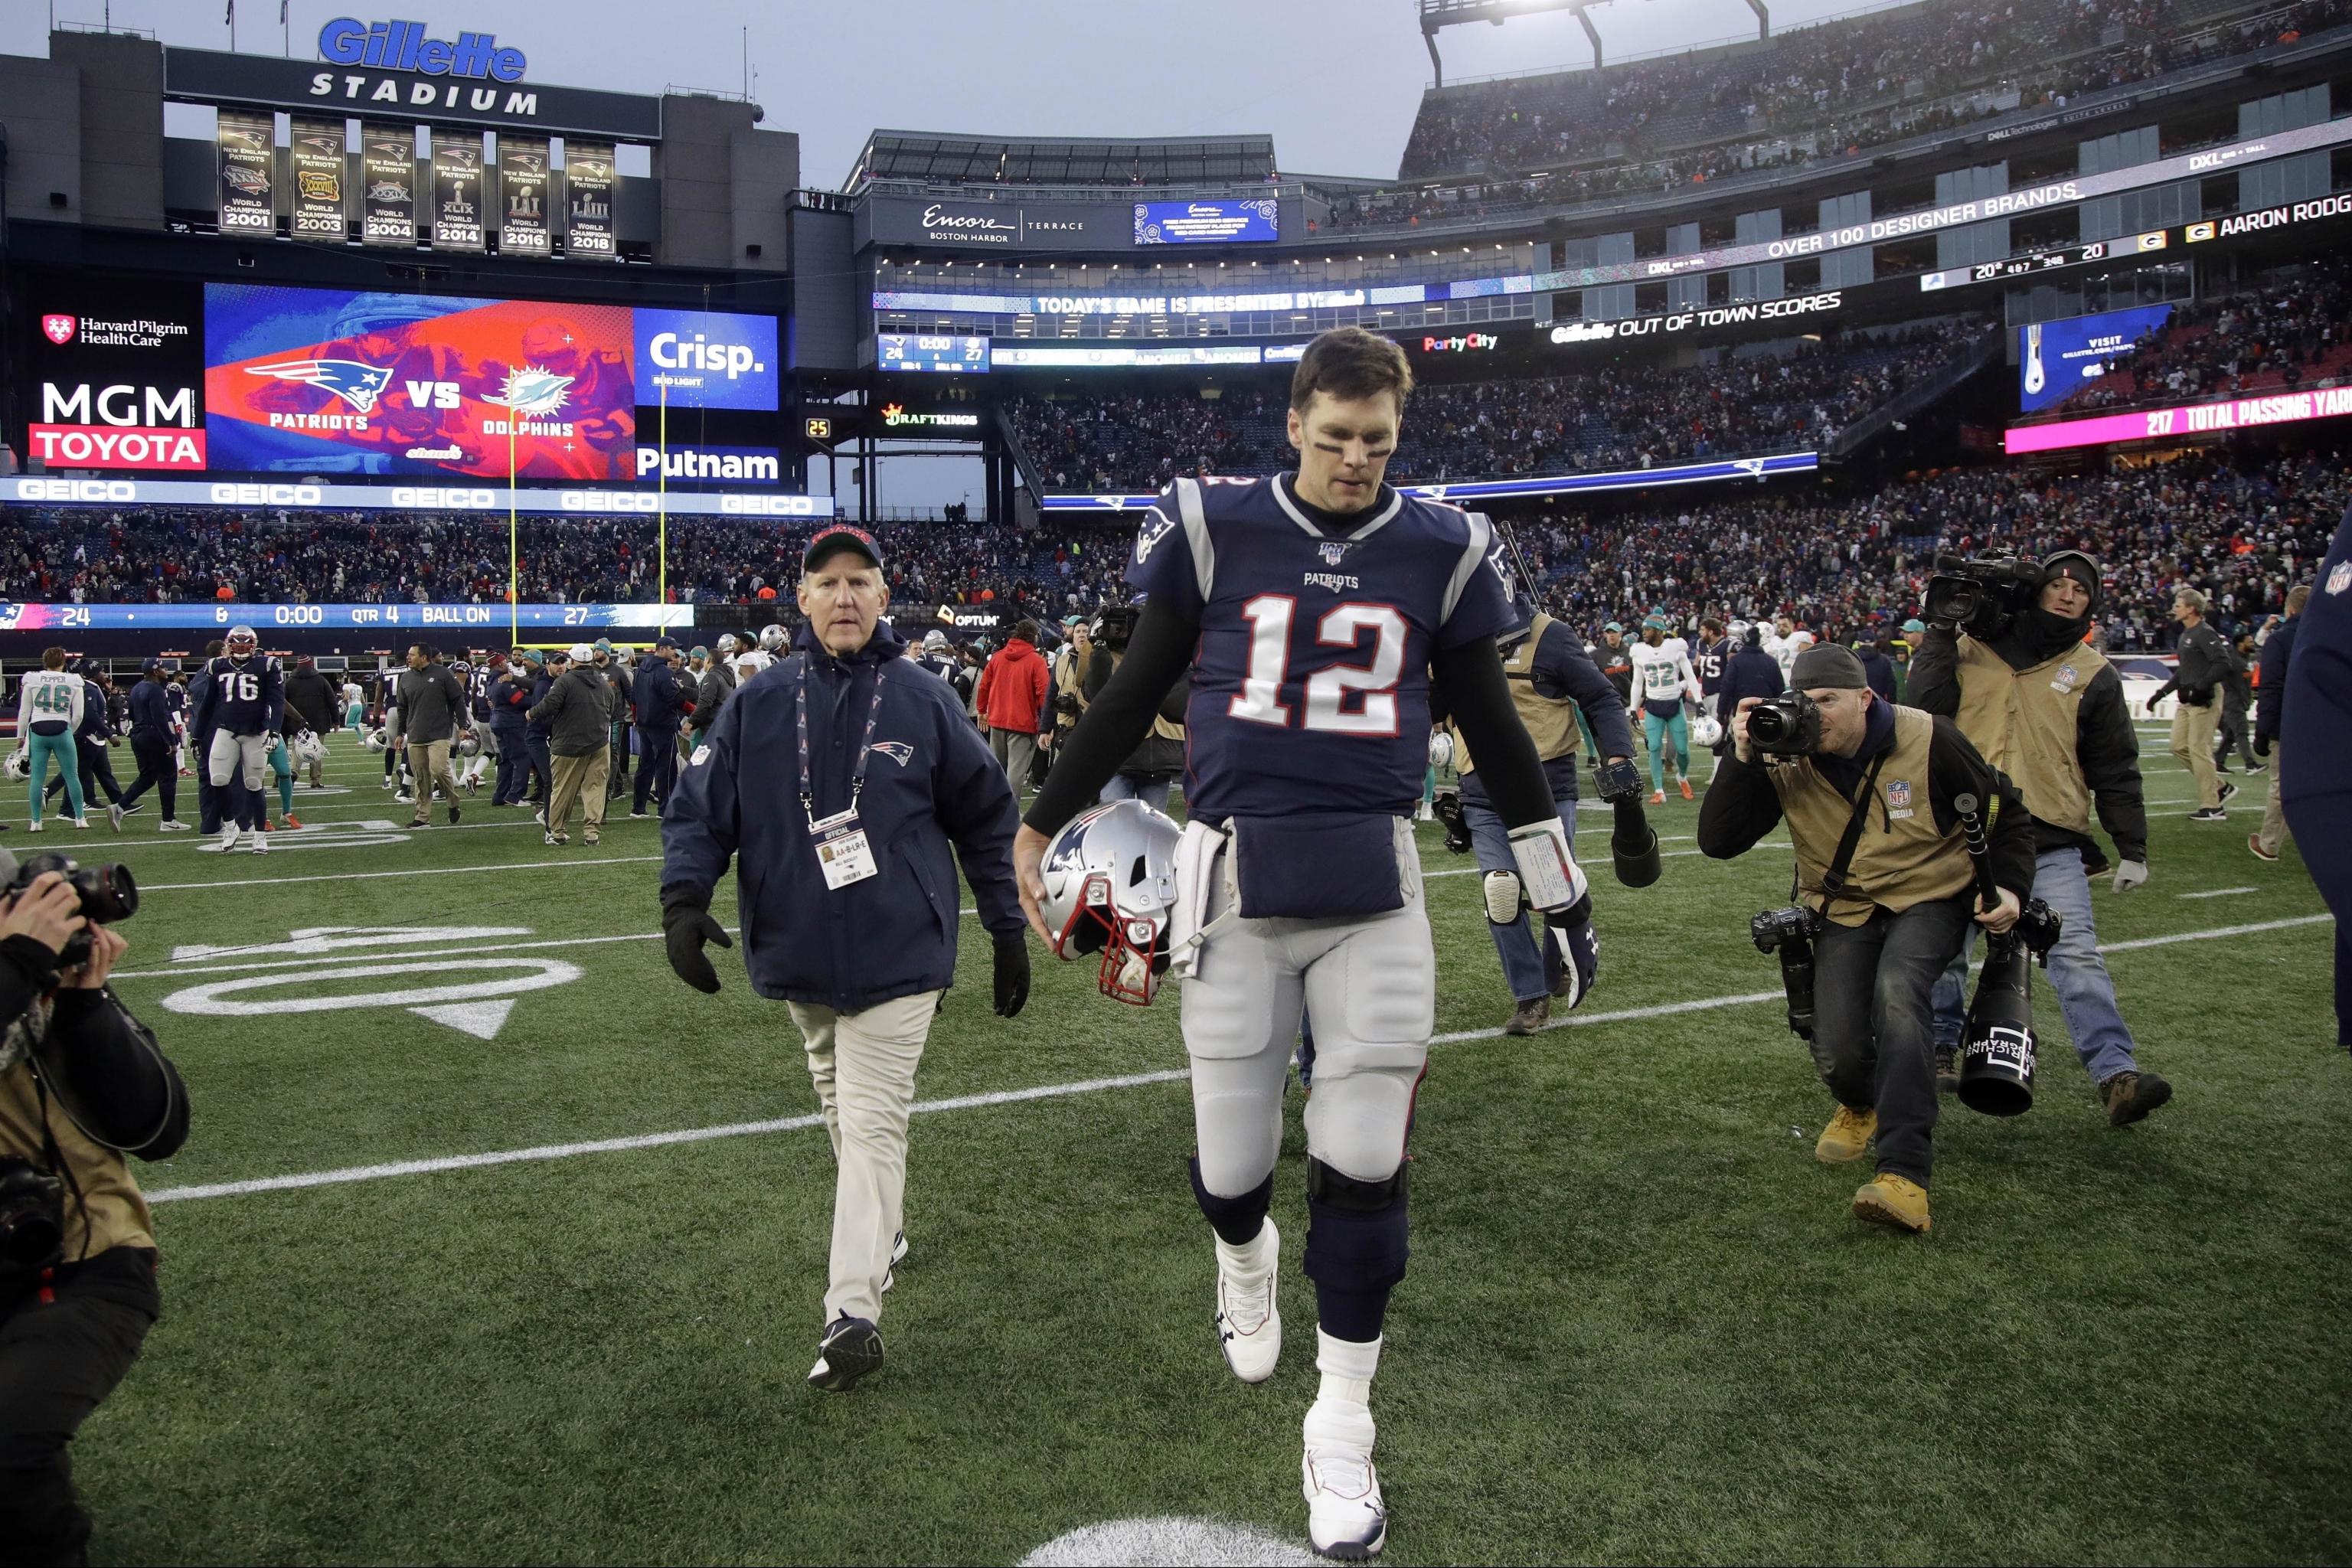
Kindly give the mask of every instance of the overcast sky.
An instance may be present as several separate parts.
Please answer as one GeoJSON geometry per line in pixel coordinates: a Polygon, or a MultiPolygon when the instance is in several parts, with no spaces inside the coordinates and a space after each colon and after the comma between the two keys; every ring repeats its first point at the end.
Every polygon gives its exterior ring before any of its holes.
{"type": "MultiPolygon", "coordinates": [[[[656,94],[666,86],[740,90],[746,28],[767,126],[800,133],[805,185],[836,188],[869,131],[878,128],[1045,136],[1272,134],[1285,171],[1340,175],[1393,175],[1430,69],[1412,0],[776,0],[572,1],[559,7],[492,0],[463,5],[291,0],[291,54],[315,59],[318,27],[337,16],[423,20],[436,38],[480,29],[525,52],[531,81],[656,94]]],[[[1449,79],[1590,63],[1591,49],[1572,16],[1559,13],[1449,28],[1440,38],[1449,79]]],[[[1754,34],[1746,0],[1600,0],[1592,13],[1612,58],[1754,34]]],[[[112,0],[113,25],[151,29],[166,44],[226,49],[225,0],[112,0]]],[[[98,23],[103,0],[0,0],[0,53],[45,55],[47,19],[98,23]]],[[[278,0],[240,0],[236,41],[246,52],[281,53],[278,0]]],[[[1857,0],[1770,0],[1777,28],[1854,7],[1857,0]]]]}

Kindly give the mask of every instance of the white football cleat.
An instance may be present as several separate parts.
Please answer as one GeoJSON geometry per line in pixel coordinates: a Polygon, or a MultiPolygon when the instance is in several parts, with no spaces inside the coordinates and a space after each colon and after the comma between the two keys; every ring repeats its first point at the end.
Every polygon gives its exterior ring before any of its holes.
{"type": "Polygon", "coordinates": [[[1368,1407],[1319,1398],[1309,1409],[1304,1424],[1303,1491],[1309,1509],[1309,1543],[1324,1557],[1361,1562],[1379,1554],[1386,1541],[1386,1512],[1371,1454],[1376,1431],[1368,1407]]]}
{"type": "Polygon", "coordinates": [[[247,842],[246,847],[251,853],[265,854],[269,851],[269,837],[268,833],[253,829],[247,834],[247,842]]]}
{"type": "Polygon", "coordinates": [[[238,846],[239,831],[237,826],[232,823],[223,826],[219,842],[219,851],[225,853],[234,851],[238,846]]]}
{"type": "Polygon", "coordinates": [[[32,833],[40,833],[45,831],[45,825],[42,821],[35,820],[28,822],[27,830],[32,833]]]}
{"type": "Polygon", "coordinates": [[[79,830],[88,831],[91,826],[86,816],[77,816],[71,819],[75,827],[79,830]]]}
{"type": "Polygon", "coordinates": [[[1218,1265],[1216,1329],[1222,1352],[1234,1375],[1246,1384],[1265,1382],[1275,1370],[1281,1350],[1282,1328],[1278,1311],[1276,1285],[1279,1269],[1279,1235],[1270,1216],[1264,1221],[1259,1236],[1241,1248],[1217,1243],[1218,1265]]]}

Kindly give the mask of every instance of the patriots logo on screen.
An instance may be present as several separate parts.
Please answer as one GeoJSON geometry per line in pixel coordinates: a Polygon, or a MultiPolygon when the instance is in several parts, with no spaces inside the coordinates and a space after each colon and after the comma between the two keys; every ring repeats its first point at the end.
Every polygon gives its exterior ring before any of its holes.
{"type": "Polygon", "coordinates": [[[73,340],[78,325],[78,318],[72,315],[59,314],[45,314],[42,319],[43,333],[54,343],[61,346],[73,340]]]}
{"type": "Polygon", "coordinates": [[[483,400],[510,409],[521,416],[550,415],[563,407],[574,377],[556,374],[541,366],[527,366],[509,371],[502,393],[483,400]]]}
{"type": "Polygon", "coordinates": [[[913,757],[913,748],[907,742],[886,741],[874,743],[867,748],[868,752],[877,752],[887,757],[903,768],[910,763],[913,757]]]}
{"type": "Polygon", "coordinates": [[[371,413],[393,375],[393,370],[342,359],[305,359],[248,367],[247,373],[321,387],[362,414],[371,413]]]}
{"type": "Polygon", "coordinates": [[[1746,458],[1736,461],[1734,466],[1748,475],[1760,480],[1764,476],[1764,463],[1762,458],[1746,458]]]}

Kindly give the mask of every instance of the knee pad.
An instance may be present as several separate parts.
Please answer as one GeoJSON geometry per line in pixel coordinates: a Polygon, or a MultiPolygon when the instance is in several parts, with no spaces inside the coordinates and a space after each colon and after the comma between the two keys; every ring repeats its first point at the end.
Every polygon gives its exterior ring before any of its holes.
{"type": "Polygon", "coordinates": [[[1274,1179],[1272,1172],[1251,1192],[1234,1197],[1222,1197],[1209,1193],[1202,1180],[1199,1158],[1196,1154],[1187,1161],[1191,1182],[1198,1205],[1220,1238],[1234,1246],[1244,1245],[1258,1236],[1269,1209],[1274,1179]]]}
{"type": "Polygon", "coordinates": [[[1389,1177],[1371,1183],[1350,1178],[1310,1155],[1307,1166],[1307,1190],[1310,1222],[1305,1257],[1305,1273],[1319,1285],[1343,1291],[1370,1292],[1391,1289],[1404,1276],[1409,1255],[1408,1164],[1402,1162],[1389,1177]]]}
{"type": "Polygon", "coordinates": [[[1522,893],[1519,879],[1511,871],[1486,872],[1481,881],[1487,917],[1491,922],[1500,925],[1513,924],[1520,918],[1522,893]]]}

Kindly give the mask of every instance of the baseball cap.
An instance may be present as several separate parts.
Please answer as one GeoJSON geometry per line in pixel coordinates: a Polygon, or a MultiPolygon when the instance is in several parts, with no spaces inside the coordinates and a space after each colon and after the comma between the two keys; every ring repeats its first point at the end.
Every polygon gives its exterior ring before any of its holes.
{"type": "Polygon", "coordinates": [[[143,661],[141,667],[142,674],[158,672],[163,668],[162,659],[151,656],[143,661]]]}
{"type": "Polygon", "coordinates": [[[654,646],[655,651],[659,651],[677,648],[677,645],[674,638],[666,636],[658,639],[654,646]]]}
{"type": "Polygon", "coordinates": [[[689,657],[696,658],[708,658],[709,651],[705,646],[698,645],[689,650],[689,657]]]}
{"type": "Polygon", "coordinates": [[[574,659],[591,658],[594,652],[613,653],[613,645],[608,638],[598,638],[592,647],[587,645],[575,645],[574,659]]]}
{"type": "Polygon", "coordinates": [[[1670,630],[1670,622],[1662,613],[1653,613],[1645,618],[1643,624],[1644,629],[1657,629],[1662,631],[1670,630]]]}
{"type": "Polygon", "coordinates": [[[819,530],[812,539],[803,555],[803,572],[814,572],[824,561],[845,550],[854,550],[864,555],[869,563],[878,569],[884,564],[878,545],[868,531],[845,523],[835,523],[819,530]]]}
{"type": "Polygon", "coordinates": [[[1790,687],[1800,691],[1816,689],[1849,689],[1867,687],[1867,675],[1858,657],[1850,649],[1832,644],[1816,644],[1797,656],[1790,668],[1790,687]]]}
{"type": "Polygon", "coordinates": [[[1914,617],[1905,620],[1901,629],[1906,635],[1923,635],[1927,629],[1923,620],[1914,617]]]}
{"type": "Polygon", "coordinates": [[[583,663],[592,661],[595,651],[588,643],[573,644],[566,657],[574,663],[583,663]]]}
{"type": "Polygon", "coordinates": [[[1621,623],[1613,620],[1605,624],[1602,629],[1606,632],[1616,632],[1622,634],[1623,628],[1621,623]]]}

